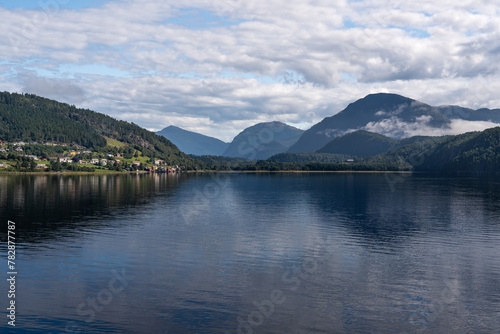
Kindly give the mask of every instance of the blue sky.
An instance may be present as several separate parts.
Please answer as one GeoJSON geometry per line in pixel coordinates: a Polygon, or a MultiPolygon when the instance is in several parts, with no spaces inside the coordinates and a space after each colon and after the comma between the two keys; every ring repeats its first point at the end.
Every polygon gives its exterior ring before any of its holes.
{"type": "Polygon", "coordinates": [[[12,9],[38,9],[51,7],[56,6],[60,8],[72,9],[76,10],[84,8],[93,7],[98,7],[104,4],[110,0],[22,0],[18,1],[6,0],[0,0],[0,6],[5,8],[12,9]]]}
{"type": "Polygon", "coordinates": [[[500,107],[499,51],[500,47],[500,5],[487,1],[453,1],[333,0],[272,0],[261,2],[226,0],[153,1],[149,0],[50,0],[0,1],[0,89],[4,91],[27,92],[88,108],[156,130],[172,125],[214,136],[229,141],[241,130],[256,123],[277,120],[306,129],[317,122],[340,111],[349,103],[374,92],[391,92],[401,94],[433,105],[456,104],[468,107],[500,107]]]}

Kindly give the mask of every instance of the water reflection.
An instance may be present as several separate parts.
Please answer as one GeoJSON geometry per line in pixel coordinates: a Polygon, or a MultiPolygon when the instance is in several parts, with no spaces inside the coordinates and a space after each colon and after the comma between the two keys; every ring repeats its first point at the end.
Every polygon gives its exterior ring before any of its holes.
{"type": "Polygon", "coordinates": [[[391,189],[384,175],[345,174],[204,174],[183,176],[143,175],[57,177],[52,176],[0,178],[2,216],[22,222],[23,242],[30,249],[22,249],[23,289],[19,297],[24,307],[20,315],[26,330],[60,333],[71,322],[83,333],[326,333],[344,332],[365,333],[491,333],[499,327],[500,292],[500,196],[498,179],[451,179],[413,175],[391,189]],[[77,311],[77,306],[106,288],[114,270],[123,270],[132,276],[126,289],[118,294],[90,323],[77,311]]]}
{"type": "Polygon", "coordinates": [[[20,242],[36,242],[59,237],[61,233],[66,233],[73,229],[83,229],[97,219],[119,215],[125,212],[129,215],[152,199],[158,196],[169,196],[174,193],[183,177],[179,175],[156,174],[152,175],[144,174],[130,174],[126,175],[72,175],[68,176],[54,175],[6,175],[0,176],[0,216],[4,220],[10,219],[16,221],[23,231],[20,235],[20,242]]]}

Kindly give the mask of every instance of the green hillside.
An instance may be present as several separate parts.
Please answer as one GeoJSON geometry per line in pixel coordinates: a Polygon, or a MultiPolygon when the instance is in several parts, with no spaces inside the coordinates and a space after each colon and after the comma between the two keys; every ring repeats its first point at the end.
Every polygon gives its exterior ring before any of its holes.
{"type": "Polygon", "coordinates": [[[398,144],[398,141],[382,135],[362,130],[357,130],[359,131],[352,132],[340,137],[334,139],[316,152],[320,153],[341,154],[358,156],[359,157],[372,156],[384,153],[398,144]]]}
{"type": "Polygon", "coordinates": [[[3,92],[0,96],[0,139],[7,142],[22,141],[44,141],[78,145],[91,149],[97,150],[112,147],[119,151],[127,149],[140,151],[143,156],[162,158],[172,164],[191,164],[195,161],[179,150],[176,146],[166,139],[142,128],[133,123],[117,120],[109,116],[86,109],[80,109],[70,105],[30,94],[22,94],[3,92]]]}
{"type": "Polygon", "coordinates": [[[447,140],[441,143],[437,144],[433,151],[428,152],[422,164],[415,166],[415,170],[458,172],[487,173],[496,173],[500,172],[500,127],[496,127],[480,132],[473,132],[451,137],[447,140]]]}
{"type": "Polygon", "coordinates": [[[491,174],[500,172],[500,126],[480,132],[471,132],[454,136],[428,137],[415,137],[406,139],[400,143],[397,147],[383,154],[373,157],[367,159],[366,162],[373,165],[396,165],[417,171],[448,173],[484,173],[491,174]],[[402,142],[406,144],[401,145],[402,142]]]}
{"type": "Polygon", "coordinates": [[[350,155],[339,154],[319,153],[283,153],[272,156],[266,160],[270,162],[285,163],[307,163],[311,162],[320,163],[332,163],[343,162],[353,157],[350,155]]]}
{"type": "MultiPolygon", "coordinates": [[[[295,170],[318,171],[401,171],[434,172],[448,174],[469,174],[496,175],[500,173],[500,126],[480,132],[472,132],[454,136],[429,137],[418,136],[392,142],[393,148],[384,153],[364,158],[338,154],[318,153],[289,153],[276,155],[265,161],[259,161],[253,166],[246,166],[250,170],[295,170]]],[[[353,149],[361,149],[354,145],[353,149]]]]}

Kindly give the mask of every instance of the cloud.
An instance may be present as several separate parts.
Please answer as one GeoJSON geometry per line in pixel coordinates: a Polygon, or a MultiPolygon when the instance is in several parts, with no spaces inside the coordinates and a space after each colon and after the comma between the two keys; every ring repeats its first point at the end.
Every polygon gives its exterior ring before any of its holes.
{"type": "Polygon", "coordinates": [[[499,124],[487,121],[471,121],[456,119],[451,120],[450,129],[446,134],[454,135],[474,131],[483,131],[486,129],[500,126],[499,124]]]}
{"type": "Polygon", "coordinates": [[[248,126],[261,121],[278,120],[306,127],[342,110],[348,103],[375,92],[392,92],[415,98],[430,104],[456,104],[472,108],[500,106],[499,90],[500,32],[499,5],[486,1],[439,2],[424,0],[418,2],[377,0],[343,1],[312,0],[277,0],[254,2],[238,0],[193,0],[185,2],[141,0],[110,1],[96,8],[68,9],[61,0],[54,0],[55,6],[33,10],[0,8],[0,58],[3,72],[0,81],[0,89],[26,91],[86,107],[157,130],[175,121],[191,129],[204,129],[206,134],[218,136],[223,133],[226,140],[248,126]],[[93,65],[100,71],[83,71],[93,65]]]}
{"type": "Polygon", "coordinates": [[[57,100],[61,102],[76,103],[81,103],[85,100],[84,91],[79,85],[79,83],[66,80],[51,78],[43,78],[27,74],[20,75],[23,83],[21,92],[27,92],[41,96],[57,100]]]}
{"type": "Polygon", "coordinates": [[[154,76],[140,80],[133,78],[124,78],[111,83],[107,79],[100,80],[98,85],[86,89],[87,96],[96,96],[106,89],[109,93],[102,99],[89,98],[82,105],[86,107],[93,106],[96,110],[105,112],[116,118],[125,118],[150,129],[159,130],[172,124],[191,130],[203,128],[203,133],[229,141],[241,130],[256,123],[277,120],[292,124],[307,122],[311,124],[320,120],[317,114],[323,114],[334,98],[325,93],[319,95],[313,85],[305,84],[298,89],[294,86],[277,83],[261,85],[256,79],[224,78],[202,81],[192,78],[178,78],[154,76]]]}
{"type": "Polygon", "coordinates": [[[432,136],[455,135],[473,131],[482,131],[486,129],[499,126],[499,124],[485,121],[470,121],[458,119],[453,119],[449,125],[449,126],[441,128],[432,127],[428,124],[432,120],[432,116],[428,115],[424,115],[417,118],[415,122],[405,122],[397,117],[393,117],[377,122],[369,122],[363,129],[368,131],[382,134],[392,138],[400,139],[415,136],[432,136]]]}

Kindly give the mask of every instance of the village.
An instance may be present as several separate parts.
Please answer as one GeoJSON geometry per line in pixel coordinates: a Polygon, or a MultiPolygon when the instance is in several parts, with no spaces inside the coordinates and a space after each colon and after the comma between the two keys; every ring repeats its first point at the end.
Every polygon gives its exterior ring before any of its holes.
{"type": "Polygon", "coordinates": [[[129,154],[114,152],[95,152],[76,144],[70,144],[50,142],[38,142],[34,141],[28,142],[21,141],[11,142],[0,141],[0,169],[14,168],[19,167],[19,162],[22,161],[21,165],[32,170],[44,171],[45,170],[54,170],[58,171],[62,168],[56,166],[68,167],[72,165],[72,167],[61,169],[75,170],[75,166],[82,167],[93,167],[92,169],[86,168],[80,169],[83,171],[107,171],[105,170],[130,172],[133,171],[140,171],[162,173],[173,173],[181,171],[179,166],[168,166],[163,159],[151,159],[142,155],[138,150],[133,154],[129,154]],[[40,149],[41,146],[57,148],[57,150],[52,149],[40,149]],[[41,154],[33,154],[33,151],[41,152],[41,154]]]}

